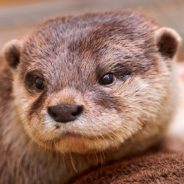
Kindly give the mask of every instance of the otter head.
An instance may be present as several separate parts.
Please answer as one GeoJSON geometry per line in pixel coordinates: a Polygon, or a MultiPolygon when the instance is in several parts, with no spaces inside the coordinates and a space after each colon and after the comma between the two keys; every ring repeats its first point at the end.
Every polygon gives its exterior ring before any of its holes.
{"type": "Polygon", "coordinates": [[[128,12],[120,12],[97,14],[88,14],[80,16],[58,18],[47,21],[36,30],[25,38],[21,40],[14,40],[6,44],[4,51],[4,57],[12,68],[13,78],[13,91],[17,113],[26,132],[30,138],[39,144],[50,149],[58,150],[63,153],[71,152],[84,153],[101,151],[121,145],[132,139],[136,135],[140,134],[140,138],[144,140],[140,132],[146,127],[156,135],[160,133],[160,124],[166,121],[169,116],[170,110],[165,110],[165,105],[168,105],[171,94],[170,83],[173,81],[171,76],[173,63],[179,44],[180,38],[174,30],[167,28],[161,28],[151,20],[141,15],[126,11],[128,12]],[[167,118],[163,114],[167,114],[167,118]]]}

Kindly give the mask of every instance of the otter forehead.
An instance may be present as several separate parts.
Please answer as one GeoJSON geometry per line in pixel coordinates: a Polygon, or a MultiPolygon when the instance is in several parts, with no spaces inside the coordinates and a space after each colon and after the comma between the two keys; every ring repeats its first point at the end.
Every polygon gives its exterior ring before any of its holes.
{"type": "Polygon", "coordinates": [[[57,19],[47,21],[27,38],[24,44],[22,57],[24,72],[26,71],[26,68],[35,67],[38,69],[45,71],[45,75],[51,75],[57,72],[65,81],[69,82],[78,81],[78,78],[83,79],[85,85],[89,79],[94,79],[93,82],[95,82],[95,77],[104,73],[115,71],[121,73],[133,72],[135,74],[144,74],[147,70],[156,69],[157,60],[156,49],[153,39],[153,33],[158,27],[155,23],[141,15],[130,12],[117,12],[119,13],[95,14],[91,14],[80,16],[59,18],[57,19]]]}

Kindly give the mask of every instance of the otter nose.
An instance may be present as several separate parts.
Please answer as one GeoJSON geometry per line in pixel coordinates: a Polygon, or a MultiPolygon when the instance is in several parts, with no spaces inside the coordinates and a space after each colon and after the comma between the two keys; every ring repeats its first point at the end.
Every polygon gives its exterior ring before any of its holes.
{"type": "Polygon", "coordinates": [[[48,112],[51,117],[57,122],[65,123],[71,121],[75,120],[82,112],[83,110],[83,106],[73,105],[61,105],[63,104],[59,105],[53,106],[48,107],[48,112]]]}

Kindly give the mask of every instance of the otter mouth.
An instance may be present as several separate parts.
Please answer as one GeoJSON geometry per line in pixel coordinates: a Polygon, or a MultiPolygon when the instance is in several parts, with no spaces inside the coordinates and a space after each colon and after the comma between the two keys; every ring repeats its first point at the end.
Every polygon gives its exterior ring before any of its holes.
{"type": "Polygon", "coordinates": [[[77,141],[76,142],[80,140],[85,141],[85,140],[96,141],[107,141],[109,140],[114,142],[115,141],[117,137],[113,137],[115,136],[113,135],[117,133],[111,134],[111,133],[103,135],[84,135],[77,133],[70,132],[66,132],[59,136],[56,140],[52,140],[55,142],[64,141],[70,141],[70,139],[73,143],[73,141],[77,141]]]}
{"type": "Polygon", "coordinates": [[[95,140],[98,138],[96,137],[88,136],[74,133],[68,132],[65,133],[65,134],[61,136],[61,140],[64,139],[84,139],[95,140]]]}
{"type": "Polygon", "coordinates": [[[108,135],[98,136],[100,135],[92,136],[82,135],[78,133],[77,133],[68,132],[64,133],[56,138],[51,139],[53,140],[44,141],[40,141],[46,144],[54,144],[62,141],[63,143],[64,141],[71,142],[69,141],[74,142],[83,141],[87,140],[94,141],[111,140],[114,139],[111,137],[113,137],[112,135],[108,135]]]}
{"type": "Polygon", "coordinates": [[[77,142],[79,140],[83,140],[83,141],[88,139],[89,140],[94,141],[98,139],[103,139],[99,137],[99,138],[96,136],[92,137],[88,136],[69,132],[67,132],[63,134],[55,138],[54,138],[51,140],[44,141],[40,140],[41,142],[45,144],[50,144],[48,145],[53,144],[63,141],[73,141],[71,142],[75,141],[77,142]]]}

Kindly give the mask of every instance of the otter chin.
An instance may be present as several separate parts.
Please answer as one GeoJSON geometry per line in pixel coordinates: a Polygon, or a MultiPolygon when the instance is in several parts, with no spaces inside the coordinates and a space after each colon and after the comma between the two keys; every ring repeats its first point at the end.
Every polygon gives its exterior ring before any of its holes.
{"type": "Polygon", "coordinates": [[[127,10],[98,13],[91,13],[73,16],[67,16],[50,19],[42,24],[32,32],[21,39],[10,41],[4,46],[0,69],[0,106],[0,128],[2,133],[0,137],[1,147],[0,154],[2,158],[0,162],[0,169],[5,173],[0,176],[0,181],[5,184],[20,183],[64,183],[98,165],[93,158],[100,160],[105,164],[145,150],[163,138],[172,119],[177,102],[177,89],[176,85],[177,77],[175,70],[175,63],[177,52],[181,39],[177,32],[170,28],[162,27],[150,18],[137,12],[127,10]]]}

